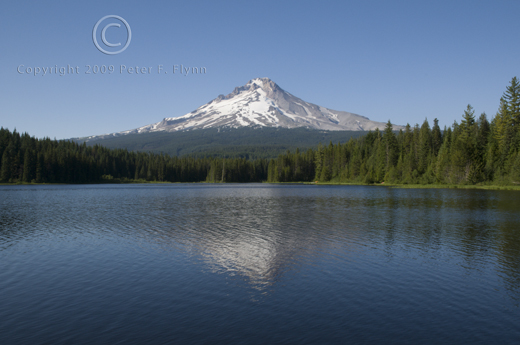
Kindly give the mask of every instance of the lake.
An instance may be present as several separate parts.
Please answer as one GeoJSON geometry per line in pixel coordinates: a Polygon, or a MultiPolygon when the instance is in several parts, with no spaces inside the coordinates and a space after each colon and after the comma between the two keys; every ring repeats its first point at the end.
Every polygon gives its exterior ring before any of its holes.
{"type": "Polygon", "coordinates": [[[508,191],[444,189],[398,189],[370,186],[274,185],[262,184],[146,184],[138,185],[82,185],[0,186],[0,344],[240,344],[342,344],[441,344],[512,344],[520,342],[520,192],[508,191]]]}

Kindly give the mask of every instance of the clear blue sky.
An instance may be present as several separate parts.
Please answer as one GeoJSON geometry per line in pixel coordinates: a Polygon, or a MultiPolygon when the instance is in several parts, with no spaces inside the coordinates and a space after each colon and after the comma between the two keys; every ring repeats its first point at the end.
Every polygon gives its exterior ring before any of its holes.
{"type": "MultiPolygon", "coordinates": [[[[3,2],[0,9],[0,126],[40,137],[66,138],[101,134],[131,129],[190,112],[221,94],[225,94],[257,77],[269,77],[285,90],[305,100],[328,108],[352,112],[380,121],[411,125],[438,118],[442,127],[459,120],[467,104],[471,104],[478,115],[485,111],[490,119],[497,111],[500,97],[513,76],[520,76],[520,1],[453,1],[163,1],[31,1],[3,2]],[[107,15],[119,15],[129,23],[132,33],[131,43],[125,51],[116,55],[104,55],[93,45],[92,32],[95,22],[107,15]],[[78,66],[80,74],[31,75],[17,73],[20,65],[31,67],[78,66]],[[206,67],[206,74],[187,76],[157,73],[158,64],[171,73],[172,65],[182,65],[193,67],[206,67]],[[119,74],[121,64],[130,67],[152,67],[151,74],[119,74]],[[113,74],[85,74],[87,66],[114,65],[113,74]]],[[[125,43],[126,30],[112,27],[107,30],[107,41],[125,43]]]]}

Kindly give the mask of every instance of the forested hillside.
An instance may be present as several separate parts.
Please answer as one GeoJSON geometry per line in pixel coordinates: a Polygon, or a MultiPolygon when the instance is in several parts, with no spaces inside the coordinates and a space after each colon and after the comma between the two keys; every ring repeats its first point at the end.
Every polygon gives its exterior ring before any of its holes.
{"type": "MultiPolygon", "coordinates": [[[[172,132],[161,131],[148,133],[132,134],[117,136],[108,136],[104,138],[87,141],[87,146],[99,145],[109,148],[143,152],[162,153],[174,156],[211,157],[245,158],[249,159],[268,158],[276,158],[279,154],[284,153],[288,150],[315,148],[319,143],[336,142],[344,143],[352,137],[356,138],[367,133],[362,131],[330,131],[301,128],[288,129],[284,128],[256,127],[224,128],[225,127],[172,132]]],[[[88,139],[73,139],[80,144],[88,139]]]]}
{"type": "Polygon", "coordinates": [[[407,127],[396,135],[392,130],[392,125],[389,121],[384,131],[376,131],[343,144],[320,146],[312,152],[302,153],[298,152],[281,155],[275,160],[269,161],[268,182],[308,181],[316,180],[320,181],[378,183],[461,184],[492,183],[505,184],[520,184],[520,84],[515,76],[504,93],[496,115],[490,123],[484,113],[477,118],[470,104],[464,112],[460,124],[455,121],[452,127],[441,131],[435,119],[432,128],[426,119],[421,126],[407,127]]]}
{"type": "MultiPolygon", "coordinates": [[[[0,183],[83,183],[149,181],[188,182],[258,182],[262,181],[275,182],[322,181],[367,183],[442,184],[520,184],[520,84],[515,76],[504,93],[496,115],[490,123],[484,113],[477,118],[470,104],[463,114],[460,124],[455,122],[452,127],[440,129],[436,119],[431,127],[426,119],[422,125],[408,126],[396,134],[389,121],[384,131],[372,132],[344,143],[321,145],[314,149],[288,151],[274,159],[221,158],[184,156],[180,157],[154,153],[132,152],[125,149],[110,149],[98,145],[90,146],[73,142],[39,139],[0,128],[0,183]]],[[[223,156],[233,157],[233,152],[222,152],[223,156]]]]}

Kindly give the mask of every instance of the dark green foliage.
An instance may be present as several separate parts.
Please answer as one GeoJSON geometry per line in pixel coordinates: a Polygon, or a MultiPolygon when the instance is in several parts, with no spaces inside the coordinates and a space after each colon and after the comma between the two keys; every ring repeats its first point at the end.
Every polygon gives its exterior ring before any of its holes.
{"type": "Polygon", "coordinates": [[[267,160],[263,159],[252,161],[241,158],[228,158],[224,159],[184,157],[174,157],[162,154],[157,154],[138,152],[131,152],[122,149],[114,150],[99,146],[89,146],[67,141],[57,141],[46,138],[41,140],[36,139],[26,134],[21,135],[15,131],[11,132],[1,127],[0,132],[0,151],[2,155],[0,170],[0,182],[8,183],[27,182],[50,183],[90,183],[128,181],[136,180],[174,182],[198,182],[205,181],[218,182],[222,181],[231,182],[260,182],[267,179],[267,160]],[[225,176],[223,179],[221,168],[218,176],[213,172],[215,168],[225,166],[225,176]]]}
{"type": "MultiPolygon", "coordinates": [[[[294,154],[288,151],[285,155],[279,155],[277,159],[270,159],[268,166],[268,171],[267,182],[280,182],[303,181],[310,181],[314,179],[317,173],[316,164],[322,164],[316,162],[318,154],[310,149],[303,153],[302,153],[297,149],[294,154]]],[[[320,169],[320,175],[322,170],[320,169]]]]}
{"type": "MultiPolygon", "coordinates": [[[[432,134],[432,152],[433,156],[437,156],[439,152],[439,150],[442,144],[442,133],[438,124],[438,118],[434,119],[434,127],[433,125],[431,136],[432,134]]],[[[483,113],[484,117],[485,119],[485,113],[484,115],[483,113]]]]}
{"type": "MultiPolygon", "coordinates": [[[[252,159],[263,158],[275,158],[289,150],[294,151],[298,148],[302,150],[316,147],[318,143],[337,142],[345,142],[352,138],[358,137],[367,133],[359,131],[324,131],[302,128],[289,129],[281,128],[253,128],[246,127],[238,128],[204,129],[180,132],[158,132],[126,135],[86,142],[88,146],[99,145],[109,148],[116,149],[122,148],[132,151],[163,153],[174,156],[211,157],[227,157],[252,159]]],[[[77,142],[84,142],[78,138],[77,142]]]]}
{"type": "Polygon", "coordinates": [[[507,110],[511,119],[513,127],[517,127],[520,126],[520,84],[517,78],[515,77],[511,80],[511,85],[507,87],[504,93],[503,97],[507,105],[507,110]]]}
{"type": "Polygon", "coordinates": [[[292,154],[281,155],[276,161],[272,160],[269,165],[269,172],[278,173],[277,178],[268,181],[322,181],[380,183],[384,182],[429,184],[436,183],[469,184],[497,181],[501,183],[520,183],[520,118],[518,114],[520,107],[520,85],[514,77],[501,100],[499,111],[491,124],[484,113],[476,121],[473,108],[469,105],[464,112],[461,123],[457,123],[441,132],[436,118],[432,130],[426,119],[421,127],[407,125],[404,131],[400,131],[397,135],[392,131],[392,126],[389,121],[383,133],[377,130],[343,144],[320,146],[314,152],[315,159],[310,161],[309,171],[315,168],[315,174],[307,179],[290,179],[286,171],[294,159],[292,154]]]}

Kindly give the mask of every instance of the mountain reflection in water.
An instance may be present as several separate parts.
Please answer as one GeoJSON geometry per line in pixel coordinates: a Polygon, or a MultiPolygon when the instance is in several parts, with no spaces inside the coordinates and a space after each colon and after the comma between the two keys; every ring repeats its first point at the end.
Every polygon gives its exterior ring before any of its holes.
{"type": "Polygon", "coordinates": [[[515,342],[520,336],[515,322],[520,316],[520,206],[517,192],[480,190],[424,189],[395,189],[383,187],[244,184],[176,184],[160,185],[0,186],[0,306],[0,318],[7,321],[0,326],[0,343],[45,343],[119,342],[243,342],[245,338],[257,343],[296,342],[300,343],[335,342],[428,342],[515,342]]]}

